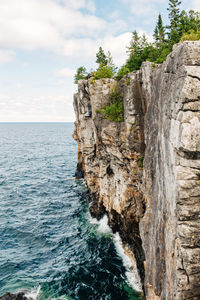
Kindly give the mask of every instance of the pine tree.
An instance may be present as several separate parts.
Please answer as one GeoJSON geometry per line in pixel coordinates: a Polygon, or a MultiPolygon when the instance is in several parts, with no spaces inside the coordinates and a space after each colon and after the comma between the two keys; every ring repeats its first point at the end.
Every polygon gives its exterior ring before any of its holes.
{"type": "Polygon", "coordinates": [[[99,67],[104,66],[106,66],[108,62],[107,59],[106,54],[105,54],[103,49],[101,48],[103,47],[99,47],[99,50],[97,54],[96,55],[96,63],[100,64],[99,65],[99,67]]]}
{"type": "Polygon", "coordinates": [[[157,27],[155,27],[153,36],[156,43],[157,44],[159,40],[158,27],[158,25],[155,26],[157,27]]]}
{"type": "Polygon", "coordinates": [[[181,3],[181,1],[177,0],[169,0],[169,8],[166,9],[170,12],[169,13],[170,26],[167,27],[170,29],[170,30],[168,34],[169,36],[169,40],[171,43],[172,44],[179,42],[180,38],[179,28],[180,20],[180,11],[179,7],[181,3]]]}
{"type": "Polygon", "coordinates": [[[114,63],[113,60],[112,55],[111,57],[111,53],[112,52],[108,51],[107,56],[107,65],[109,68],[113,73],[114,75],[116,72],[117,68],[114,63]]]}
{"type": "Polygon", "coordinates": [[[80,79],[87,79],[88,74],[86,68],[83,66],[82,66],[78,68],[74,77],[74,83],[77,84],[80,79]]]}
{"type": "Polygon", "coordinates": [[[131,43],[130,41],[130,46],[128,48],[128,53],[133,53],[131,54],[135,53],[136,54],[140,52],[141,50],[141,38],[138,34],[136,30],[134,32],[133,30],[132,36],[131,43]]]}
{"type": "Polygon", "coordinates": [[[154,36],[155,41],[158,46],[163,43],[164,43],[165,39],[165,27],[164,29],[162,18],[160,13],[158,16],[158,20],[155,28],[153,36],[154,36]]]}

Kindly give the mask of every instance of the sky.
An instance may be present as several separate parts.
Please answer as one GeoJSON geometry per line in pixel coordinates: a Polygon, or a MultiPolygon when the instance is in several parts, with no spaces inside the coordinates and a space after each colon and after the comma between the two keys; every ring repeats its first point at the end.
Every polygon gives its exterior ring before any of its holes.
{"type": "MultiPolygon", "coordinates": [[[[74,75],[78,66],[85,66],[89,71],[97,67],[95,61],[99,46],[102,46],[105,52],[110,51],[117,66],[123,65],[127,57],[126,48],[130,43],[132,31],[136,30],[140,33],[144,33],[151,39],[158,13],[161,13],[166,25],[168,0],[36,0],[0,0],[0,122],[74,122],[73,101],[73,95],[78,87],[74,83],[74,75]]],[[[181,8],[186,10],[191,9],[200,10],[200,0],[182,0],[181,8]]]]}

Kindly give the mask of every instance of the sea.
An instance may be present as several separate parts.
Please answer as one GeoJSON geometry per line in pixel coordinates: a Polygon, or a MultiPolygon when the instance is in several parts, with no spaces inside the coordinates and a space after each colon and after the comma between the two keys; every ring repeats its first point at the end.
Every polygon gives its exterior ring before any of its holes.
{"type": "Polygon", "coordinates": [[[77,146],[72,137],[73,129],[73,123],[0,123],[0,296],[6,292],[16,293],[23,290],[28,298],[36,300],[50,299],[111,300],[140,299],[140,285],[136,271],[132,267],[130,259],[125,255],[119,235],[113,234],[107,224],[107,217],[105,216],[99,221],[91,217],[88,210],[87,197],[87,189],[83,180],[78,180],[74,177],[77,161],[77,146]]]}

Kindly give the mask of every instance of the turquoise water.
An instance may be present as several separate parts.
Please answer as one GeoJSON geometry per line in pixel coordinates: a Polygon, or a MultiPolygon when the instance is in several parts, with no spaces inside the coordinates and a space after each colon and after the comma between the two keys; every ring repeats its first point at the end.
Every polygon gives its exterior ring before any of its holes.
{"type": "Polygon", "coordinates": [[[86,198],[86,189],[83,181],[73,179],[76,167],[76,144],[72,138],[73,124],[69,123],[6,123],[0,123],[0,295],[7,291],[14,292],[21,290],[27,290],[38,289],[37,299],[51,299],[60,297],[64,299],[103,299],[139,299],[139,294],[131,289],[127,283],[126,272],[121,259],[117,253],[113,241],[112,234],[100,232],[97,225],[90,221],[86,198]]]}

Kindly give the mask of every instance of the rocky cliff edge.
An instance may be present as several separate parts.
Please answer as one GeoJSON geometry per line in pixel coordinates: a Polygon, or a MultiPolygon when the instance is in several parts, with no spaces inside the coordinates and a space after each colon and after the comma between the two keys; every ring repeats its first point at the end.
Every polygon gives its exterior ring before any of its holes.
{"type": "Polygon", "coordinates": [[[84,177],[90,193],[90,210],[93,216],[100,218],[106,213],[109,219],[109,223],[114,232],[118,231],[124,243],[134,254],[146,299],[178,300],[187,299],[200,299],[200,125],[200,41],[177,44],[164,63],[158,66],[149,62],[144,62],[140,70],[129,74],[118,82],[119,93],[123,95],[124,121],[118,122],[110,121],[97,111],[110,102],[110,91],[115,83],[115,79],[81,80],[78,84],[78,92],[74,97],[74,106],[76,117],[74,136],[78,144],[78,154],[77,177],[84,177]]]}

